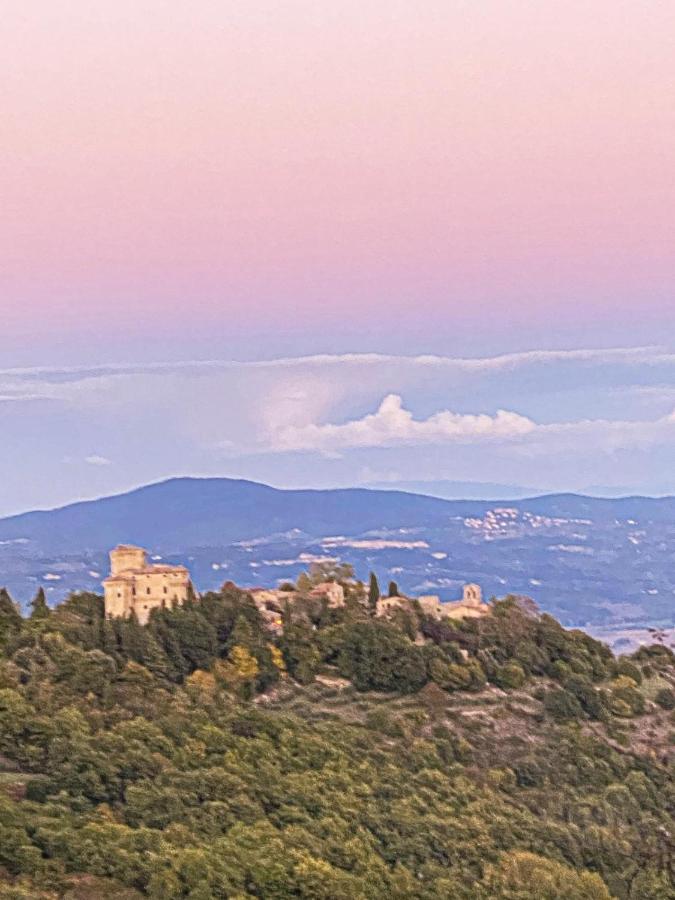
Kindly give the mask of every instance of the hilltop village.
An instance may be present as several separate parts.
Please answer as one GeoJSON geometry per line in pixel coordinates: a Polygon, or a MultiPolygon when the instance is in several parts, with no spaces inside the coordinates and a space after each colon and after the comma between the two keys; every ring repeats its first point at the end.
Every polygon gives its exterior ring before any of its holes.
{"type": "MultiPolygon", "coordinates": [[[[481,587],[476,584],[464,584],[461,600],[442,602],[437,595],[425,595],[414,598],[401,595],[393,581],[386,595],[380,595],[378,582],[372,575],[369,588],[353,579],[353,572],[349,566],[341,565],[338,570],[315,564],[307,575],[301,575],[296,583],[287,582],[276,588],[255,587],[247,591],[270,631],[278,633],[283,629],[283,614],[287,605],[295,605],[302,601],[324,601],[329,609],[343,608],[348,599],[370,605],[377,618],[390,618],[400,612],[412,612],[416,602],[424,614],[439,620],[448,619],[480,618],[489,613],[491,607],[483,601],[481,587]]],[[[106,618],[129,618],[133,613],[141,626],[147,624],[153,610],[183,606],[189,597],[197,598],[187,567],[148,562],[148,552],[140,547],[122,544],[110,551],[110,574],[103,582],[106,618]]]]}

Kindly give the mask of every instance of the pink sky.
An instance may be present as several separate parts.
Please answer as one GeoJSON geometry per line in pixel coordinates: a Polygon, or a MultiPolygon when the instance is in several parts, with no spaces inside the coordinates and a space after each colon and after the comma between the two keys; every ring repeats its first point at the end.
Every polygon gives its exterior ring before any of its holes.
{"type": "Polygon", "coordinates": [[[55,0],[30,4],[7,0],[0,39],[2,128],[0,166],[0,309],[4,334],[24,362],[27,350],[59,342],[75,349],[107,324],[119,355],[148,333],[149,323],[166,335],[254,334],[281,327],[310,341],[346,321],[404,342],[407,329],[427,323],[431,347],[440,335],[471,329],[529,334],[584,333],[586,346],[632,335],[639,321],[659,338],[675,336],[675,5],[651,0],[550,3],[510,0],[395,2],[290,0],[286,3],[166,0],[55,0]]]}

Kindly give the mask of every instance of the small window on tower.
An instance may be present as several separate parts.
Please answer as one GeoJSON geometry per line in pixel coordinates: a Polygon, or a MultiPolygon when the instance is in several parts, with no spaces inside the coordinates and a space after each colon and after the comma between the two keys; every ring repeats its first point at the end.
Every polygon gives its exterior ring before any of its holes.
{"type": "Polygon", "coordinates": [[[151,592],[151,588],[149,587],[147,587],[146,592],[149,595],[151,592]]]}

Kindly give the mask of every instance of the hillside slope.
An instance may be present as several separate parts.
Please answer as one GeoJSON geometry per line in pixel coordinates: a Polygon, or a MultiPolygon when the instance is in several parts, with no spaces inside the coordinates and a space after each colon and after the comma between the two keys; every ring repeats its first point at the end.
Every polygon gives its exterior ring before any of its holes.
{"type": "Polygon", "coordinates": [[[330,610],[306,596],[285,611],[283,633],[270,632],[248,595],[230,586],[183,608],[157,611],[146,628],[131,620],[105,620],[100,598],[85,594],[22,621],[10,603],[0,600],[0,898],[56,900],[205,900],[259,898],[322,900],[437,900],[670,900],[675,882],[672,829],[675,801],[672,752],[675,656],[659,645],[622,660],[581,632],[565,631],[550,617],[533,615],[514,601],[499,603],[486,618],[449,626],[420,613],[386,623],[355,596],[341,609],[330,610]]]}

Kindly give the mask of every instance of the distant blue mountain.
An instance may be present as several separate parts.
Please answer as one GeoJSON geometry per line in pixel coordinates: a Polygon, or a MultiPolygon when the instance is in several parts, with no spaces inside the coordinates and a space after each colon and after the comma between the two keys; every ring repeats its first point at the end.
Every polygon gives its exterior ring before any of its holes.
{"type": "Polygon", "coordinates": [[[47,553],[106,549],[120,541],[135,542],[150,548],[159,547],[179,550],[187,546],[214,546],[298,528],[312,535],[351,534],[379,527],[396,527],[402,524],[435,525],[450,515],[446,500],[393,491],[373,491],[366,489],[327,490],[281,490],[250,481],[221,478],[177,478],[147,486],[119,495],[72,504],[55,510],[30,512],[0,520],[0,540],[28,539],[47,553]]]}
{"type": "Polygon", "coordinates": [[[573,494],[557,494],[513,500],[450,500],[404,491],[361,488],[322,490],[282,490],[251,481],[222,478],[175,478],[113,496],[75,503],[53,510],[35,511],[0,519],[0,541],[27,539],[46,553],[105,549],[120,541],[136,542],[150,548],[159,546],[177,551],[187,546],[214,546],[297,529],[311,535],[356,534],[379,528],[417,527],[432,528],[446,522],[450,517],[479,515],[495,505],[510,505],[542,515],[600,519],[647,517],[657,522],[675,518],[675,498],[596,498],[573,494]]]}

